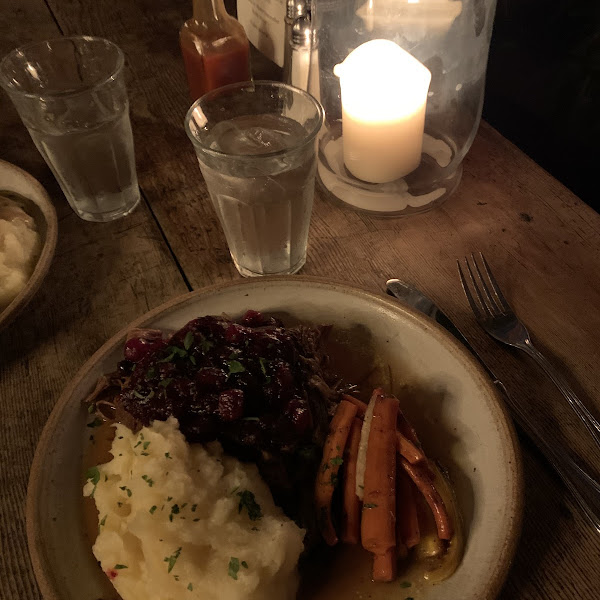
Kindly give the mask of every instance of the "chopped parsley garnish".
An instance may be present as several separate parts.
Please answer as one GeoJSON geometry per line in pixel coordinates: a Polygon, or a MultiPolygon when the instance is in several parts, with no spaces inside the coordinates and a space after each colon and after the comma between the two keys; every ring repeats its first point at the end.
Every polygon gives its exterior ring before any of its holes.
{"type": "Polygon", "coordinates": [[[171,501],[172,499],[173,498],[169,496],[168,498],[167,496],[167,501],[171,501]]]}
{"type": "Polygon", "coordinates": [[[129,488],[125,486],[121,486],[119,489],[126,491],[128,497],[130,497],[132,496],[132,492],[129,488]]]}
{"type": "Polygon", "coordinates": [[[203,334],[199,345],[203,353],[206,354],[214,345],[214,343],[206,338],[203,334]]]}
{"type": "Polygon", "coordinates": [[[92,467],[87,470],[85,475],[86,479],[90,481],[95,485],[99,482],[100,478],[100,474],[99,470],[97,466],[93,467],[92,467]]]}
{"type": "Polygon", "coordinates": [[[94,403],[93,403],[88,406],[88,413],[90,414],[94,413],[94,412],[96,408],[94,403]]]}
{"type": "Polygon", "coordinates": [[[193,504],[191,507],[191,511],[194,512],[196,511],[198,505],[197,504],[193,504]]]}
{"type": "Polygon", "coordinates": [[[142,475],[142,479],[150,486],[148,487],[152,487],[154,482],[153,481],[148,475],[142,475]]]}
{"type": "Polygon", "coordinates": [[[330,468],[329,464],[328,463],[324,463],[321,468],[321,472],[324,473],[330,468]]]}
{"type": "Polygon", "coordinates": [[[172,459],[172,457],[171,457],[169,452],[167,452],[163,455],[168,459],[172,459]]]}
{"type": "Polygon", "coordinates": [[[248,569],[248,565],[246,561],[241,561],[241,566],[247,569],[248,569]]]}
{"type": "Polygon", "coordinates": [[[173,516],[179,514],[180,512],[180,507],[176,504],[175,504],[171,507],[171,511],[169,515],[169,521],[173,522],[173,516]]]}
{"type": "Polygon", "coordinates": [[[227,362],[227,363],[229,371],[228,372],[228,376],[233,375],[231,374],[241,373],[246,371],[245,367],[238,361],[236,360],[231,360],[227,362]]]}
{"type": "Polygon", "coordinates": [[[229,562],[228,569],[228,575],[235,580],[239,579],[238,578],[238,574],[240,566],[240,562],[238,558],[234,557],[231,557],[229,562]]]}
{"type": "Polygon", "coordinates": [[[106,521],[107,517],[107,515],[105,515],[99,523],[98,529],[98,533],[100,533],[101,527],[105,526],[106,521]]]}
{"type": "Polygon", "coordinates": [[[151,366],[146,372],[146,378],[150,379],[155,377],[156,373],[156,371],[155,367],[151,366]]]}
{"type": "Polygon", "coordinates": [[[343,458],[339,456],[331,458],[330,460],[330,464],[334,466],[341,466],[343,463],[343,458]]]}
{"type": "Polygon", "coordinates": [[[378,506],[378,504],[374,503],[367,503],[363,504],[363,506],[364,509],[368,509],[377,508],[378,506]]]}
{"type": "Polygon", "coordinates": [[[142,443],[141,439],[140,441],[138,441],[134,447],[134,449],[138,447],[138,446],[142,444],[142,443]]]}
{"type": "Polygon", "coordinates": [[[151,442],[149,441],[145,441],[143,444],[143,450],[147,450],[147,449],[151,442]]]}
{"type": "Polygon", "coordinates": [[[191,582],[190,582],[187,587],[187,588],[189,591],[193,591],[193,586],[191,582]]]}
{"type": "Polygon", "coordinates": [[[246,508],[250,520],[255,521],[261,519],[263,515],[261,509],[260,505],[256,502],[254,493],[248,490],[244,490],[236,494],[240,499],[238,509],[238,513],[241,513],[242,509],[246,508]]]}
{"type": "Polygon", "coordinates": [[[169,346],[165,349],[168,353],[166,357],[157,361],[161,363],[166,362],[170,362],[176,357],[183,358],[187,356],[187,350],[174,346],[169,346]]]}
{"type": "Polygon", "coordinates": [[[268,361],[262,357],[259,357],[259,362],[261,370],[263,374],[263,375],[267,376],[266,366],[268,363],[268,361]]]}
{"type": "Polygon", "coordinates": [[[122,569],[126,569],[129,567],[126,565],[120,564],[116,564],[113,568],[116,570],[122,569]]]}
{"type": "Polygon", "coordinates": [[[92,491],[90,495],[91,498],[94,498],[95,493],[97,485],[100,480],[100,473],[98,467],[92,467],[87,470],[85,474],[86,480],[90,481],[94,486],[92,491]]]}
{"type": "Polygon", "coordinates": [[[330,482],[329,482],[334,488],[338,483],[339,480],[338,475],[332,472],[330,476],[330,482]]]}
{"type": "Polygon", "coordinates": [[[194,336],[192,332],[188,331],[185,336],[184,341],[184,348],[186,351],[189,350],[194,340],[194,336]]]}
{"type": "Polygon", "coordinates": [[[401,589],[402,588],[410,588],[412,584],[410,582],[406,581],[402,582],[400,584],[401,589]]]}
{"type": "Polygon", "coordinates": [[[103,420],[98,417],[96,417],[93,421],[87,424],[87,427],[92,428],[98,427],[103,424],[103,420]]]}
{"type": "Polygon", "coordinates": [[[164,562],[168,562],[168,571],[166,572],[170,573],[174,567],[177,560],[178,559],[182,549],[180,546],[171,556],[167,557],[164,558],[164,562]]]}
{"type": "Polygon", "coordinates": [[[154,514],[155,510],[156,512],[157,507],[158,506],[154,505],[149,509],[149,512],[150,514],[154,514]]]}
{"type": "Polygon", "coordinates": [[[173,381],[173,378],[166,378],[162,380],[161,380],[158,385],[165,388],[173,381]]]}

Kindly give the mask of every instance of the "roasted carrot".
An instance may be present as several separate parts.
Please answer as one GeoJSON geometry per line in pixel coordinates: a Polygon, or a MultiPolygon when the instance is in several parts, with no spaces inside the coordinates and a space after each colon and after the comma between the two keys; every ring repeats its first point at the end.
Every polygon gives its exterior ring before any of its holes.
{"type": "Polygon", "coordinates": [[[426,459],[425,454],[398,430],[396,433],[398,452],[410,463],[414,464],[426,459]]]}
{"type": "Polygon", "coordinates": [[[450,540],[453,535],[453,524],[442,498],[435,486],[431,471],[425,462],[414,465],[408,462],[405,458],[401,458],[401,464],[403,468],[418,489],[423,495],[433,514],[435,520],[439,538],[443,540],[450,540]]]}
{"type": "Polygon", "coordinates": [[[354,418],[351,427],[344,455],[344,468],[343,501],[341,539],[343,542],[351,544],[358,544],[360,537],[360,501],[356,493],[356,472],[361,429],[362,422],[357,418],[354,418]]]}
{"type": "Polygon", "coordinates": [[[319,526],[324,539],[328,545],[332,546],[336,544],[338,540],[331,516],[331,504],[334,490],[338,480],[338,473],[343,460],[343,455],[350,429],[357,412],[356,406],[342,399],[338,406],[330,424],[329,432],[324,446],[322,459],[315,484],[315,501],[319,526]]]}
{"type": "Polygon", "coordinates": [[[363,547],[374,554],[373,577],[374,581],[390,581],[394,579],[396,568],[396,527],[395,523],[396,507],[396,422],[398,410],[398,400],[392,396],[378,396],[375,401],[367,449],[364,485],[364,498],[361,527],[361,538],[363,547]]]}
{"type": "Polygon", "coordinates": [[[418,544],[421,536],[420,531],[415,494],[417,491],[412,482],[403,469],[399,460],[397,472],[397,546],[400,552],[401,543],[405,549],[410,549],[418,544]]]}
{"type": "MultiPolygon", "coordinates": [[[[412,463],[415,463],[425,459],[425,456],[419,447],[418,441],[415,434],[416,443],[414,442],[401,431],[397,431],[397,444],[398,450],[402,456],[412,463]]],[[[349,395],[343,394],[342,398],[347,401],[353,403],[358,409],[357,415],[362,418],[366,412],[367,405],[361,401],[349,395]]],[[[406,430],[409,432],[415,432],[402,415],[403,422],[407,422],[408,426],[406,430]]],[[[383,393],[379,387],[376,391],[383,393]]],[[[399,410],[399,417],[402,413],[399,410]]]]}
{"type": "Polygon", "coordinates": [[[356,398],[350,395],[346,394],[342,394],[342,399],[353,404],[357,407],[357,415],[361,418],[363,418],[366,412],[367,408],[367,404],[356,398]]]}

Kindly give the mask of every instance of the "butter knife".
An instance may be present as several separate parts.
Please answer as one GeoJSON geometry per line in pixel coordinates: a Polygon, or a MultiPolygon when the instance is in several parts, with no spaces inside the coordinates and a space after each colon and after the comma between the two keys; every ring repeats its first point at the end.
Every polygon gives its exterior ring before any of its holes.
{"type": "Polygon", "coordinates": [[[595,530],[600,534],[600,484],[571,458],[568,451],[557,446],[556,441],[547,440],[544,433],[522,408],[520,404],[509,395],[504,385],[487,365],[456,326],[439,308],[435,303],[418,289],[398,279],[391,279],[386,282],[387,293],[436,321],[462,343],[481,364],[495,385],[501,392],[515,420],[521,428],[534,443],[553,467],[577,502],[588,520],[595,530]]]}

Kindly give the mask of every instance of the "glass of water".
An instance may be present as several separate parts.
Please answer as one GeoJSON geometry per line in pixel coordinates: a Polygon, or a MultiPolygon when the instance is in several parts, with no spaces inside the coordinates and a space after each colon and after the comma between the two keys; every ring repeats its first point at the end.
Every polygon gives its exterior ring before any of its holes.
{"type": "Polygon", "coordinates": [[[323,122],[323,111],[319,103],[306,92],[288,85],[269,81],[256,81],[229,85],[208,93],[193,104],[185,119],[186,130],[194,146],[209,193],[225,234],[233,261],[242,276],[297,273],[305,263],[309,225],[313,203],[316,161],[316,138],[323,122]]]}
{"type": "Polygon", "coordinates": [[[129,116],[129,108],[123,73],[124,59],[122,51],[110,41],[88,36],[78,36],[28,44],[11,52],[0,62],[0,84],[9,95],[34,142],[58,181],[70,205],[80,218],[90,221],[109,221],[129,214],[139,202],[140,196],[136,175],[132,133],[129,116]]]}

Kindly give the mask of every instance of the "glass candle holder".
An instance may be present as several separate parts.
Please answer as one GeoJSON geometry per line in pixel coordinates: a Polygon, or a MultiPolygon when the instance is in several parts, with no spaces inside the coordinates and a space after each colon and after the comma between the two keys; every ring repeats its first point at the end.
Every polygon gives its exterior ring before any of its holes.
{"type": "Polygon", "coordinates": [[[320,101],[325,111],[325,125],[319,138],[318,175],[320,183],[336,198],[359,209],[382,214],[401,215],[423,212],[441,203],[455,191],[462,175],[462,162],[474,139],[481,117],[487,61],[496,0],[312,0],[312,17],[314,33],[308,91],[320,101]]]}

